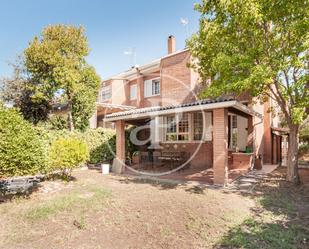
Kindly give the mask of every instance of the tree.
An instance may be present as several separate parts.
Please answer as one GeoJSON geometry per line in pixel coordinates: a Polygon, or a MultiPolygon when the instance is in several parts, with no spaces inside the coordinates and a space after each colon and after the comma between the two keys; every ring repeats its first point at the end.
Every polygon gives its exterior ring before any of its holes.
{"type": "Polygon", "coordinates": [[[98,83],[100,82],[100,78],[96,75],[95,70],[93,67],[88,66],[83,68],[82,75],[82,82],[85,83],[80,85],[73,98],[73,107],[72,111],[73,115],[73,121],[76,128],[83,131],[89,126],[89,120],[91,117],[95,108],[95,106],[98,90],[98,83]]]}
{"type": "Polygon", "coordinates": [[[16,63],[11,65],[13,68],[13,76],[8,78],[4,78],[0,80],[0,87],[1,85],[0,94],[0,98],[3,102],[18,108],[21,112],[24,118],[31,122],[35,124],[41,121],[46,121],[48,117],[48,114],[51,108],[50,103],[45,99],[39,100],[39,101],[32,99],[33,94],[34,94],[32,85],[34,85],[33,81],[27,76],[26,69],[24,68],[21,56],[16,63]]]}
{"type": "Polygon", "coordinates": [[[299,131],[302,125],[308,122],[308,113],[306,109],[309,105],[309,51],[309,0],[285,0],[281,1],[255,0],[233,0],[229,1],[223,0],[203,0],[196,8],[201,14],[199,31],[189,40],[188,44],[195,62],[193,66],[205,80],[210,80],[211,84],[203,92],[202,96],[213,96],[228,93],[239,93],[247,91],[253,96],[264,102],[271,98],[276,102],[284,116],[290,131],[289,138],[287,180],[294,182],[299,182],[297,166],[298,166],[298,147],[299,131]]]}
{"type": "MultiPolygon", "coordinates": [[[[42,32],[41,37],[35,37],[24,52],[25,58],[25,66],[31,78],[36,84],[32,86],[35,93],[32,98],[38,101],[48,100],[49,102],[55,95],[60,93],[65,95],[68,107],[68,122],[70,130],[74,130],[74,120],[78,118],[73,116],[73,105],[80,90],[88,89],[91,94],[96,96],[100,80],[93,69],[90,69],[84,58],[89,54],[88,44],[82,27],[77,27],[66,25],[47,26],[42,32]]],[[[92,95],[89,99],[93,102],[96,101],[92,95]]],[[[83,110],[92,113],[94,109],[83,110]]]]}

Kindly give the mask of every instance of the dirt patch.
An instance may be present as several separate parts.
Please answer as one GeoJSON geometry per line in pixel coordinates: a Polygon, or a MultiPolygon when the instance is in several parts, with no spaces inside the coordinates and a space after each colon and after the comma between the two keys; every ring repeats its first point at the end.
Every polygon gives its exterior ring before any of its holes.
{"type": "Polygon", "coordinates": [[[45,183],[44,191],[39,191],[28,199],[20,199],[0,205],[0,248],[132,248],[211,248],[228,229],[240,223],[250,215],[250,208],[254,205],[253,201],[246,197],[200,186],[186,186],[179,184],[162,184],[154,182],[138,181],[133,178],[114,176],[103,176],[99,173],[92,171],[78,171],[74,173],[76,180],[68,184],[60,185],[51,182],[45,183]],[[103,196],[100,190],[109,194],[103,196]]]}

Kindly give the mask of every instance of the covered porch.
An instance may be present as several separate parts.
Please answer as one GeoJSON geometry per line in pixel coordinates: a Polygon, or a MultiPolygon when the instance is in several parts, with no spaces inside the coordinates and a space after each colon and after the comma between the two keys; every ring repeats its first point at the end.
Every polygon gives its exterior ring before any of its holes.
{"type": "Polygon", "coordinates": [[[198,181],[223,185],[236,177],[241,171],[248,170],[254,164],[253,131],[253,117],[263,118],[262,116],[234,99],[221,99],[206,100],[174,106],[143,108],[106,115],[105,121],[115,123],[116,133],[116,157],[112,168],[119,173],[128,173],[150,175],[166,178],[198,181]],[[132,125],[136,126],[129,138],[137,142],[138,152],[138,160],[127,160],[125,148],[125,125],[132,125]]]}

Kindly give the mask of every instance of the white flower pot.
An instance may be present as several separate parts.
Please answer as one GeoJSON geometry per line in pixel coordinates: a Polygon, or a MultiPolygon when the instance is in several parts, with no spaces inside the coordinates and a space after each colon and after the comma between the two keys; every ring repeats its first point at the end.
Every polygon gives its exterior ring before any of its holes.
{"type": "Polygon", "coordinates": [[[102,172],[103,175],[105,175],[109,174],[110,166],[109,164],[101,164],[102,172]]]}

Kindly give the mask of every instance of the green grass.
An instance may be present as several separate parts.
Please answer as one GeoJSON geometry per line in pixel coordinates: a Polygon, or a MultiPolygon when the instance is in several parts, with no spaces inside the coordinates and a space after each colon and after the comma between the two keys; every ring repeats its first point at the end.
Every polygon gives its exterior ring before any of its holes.
{"type": "Polygon", "coordinates": [[[35,220],[47,218],[48,216],[58,214],[62,212],[69,211],[76,213],[77,212],[81,212],[91,207],[93,209],[100,204],[106,200],[110,194],[107,190],[100,188],[92,187],[88,187],[85,189],[77,190],[44,202],[28,209],[25,215],[26,219],[35,220]]]}
{"type": "Polygon", "coordinates": [[[295,213],[296,210],[290,198],[284,195],[284,193],[276,192],[275,192],[270,195],[265,195],[257,199],[257,202],[264,208],[273,211],[277,211],[291,215],[291,214],[295,213]]]}
{"type": "Polygon", "coordinates": [[[302,228],[295,225],[290,225],[289,227],[285,227],[281,224],[277,223],[271,223],[259,222],[251,218],[249,218],[242,224],[233,229],[220,241],[220,245],[234,248],[255,249],[265,248],[270,249],[290,249],[299,248],[298,244],[306,241],[306,237],[308,240],[308,236],[302,228]]]}

